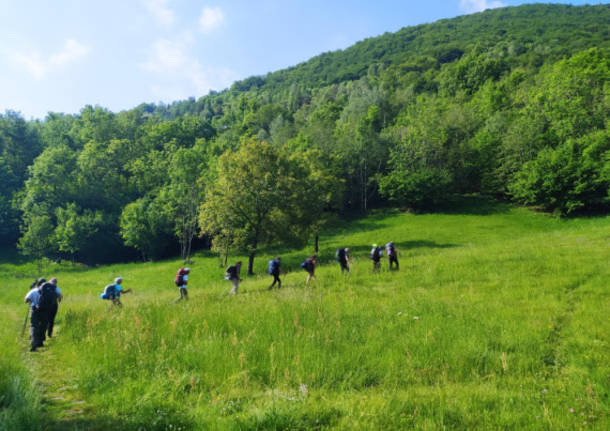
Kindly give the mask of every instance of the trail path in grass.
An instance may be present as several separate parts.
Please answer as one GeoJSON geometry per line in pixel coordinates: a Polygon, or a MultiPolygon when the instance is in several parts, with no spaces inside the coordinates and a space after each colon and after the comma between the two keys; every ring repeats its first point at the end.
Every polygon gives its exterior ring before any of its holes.
{"type": "Polygon", "coordinates": [[[107,422],[97,417],[94,410],[78,392],[70,369],[63,366],[56,358],[53,351],[53,345],[61,342],[61,324],[55,327],[54,338],[46,340],[45,346],[34,353],[29,353],[26,360],[29,368],[41,391],[41,397],[45,414],[45,429],[52,431],[58,430],[66,431],[87,430],[98,431],[112,429],[107,422]]]}

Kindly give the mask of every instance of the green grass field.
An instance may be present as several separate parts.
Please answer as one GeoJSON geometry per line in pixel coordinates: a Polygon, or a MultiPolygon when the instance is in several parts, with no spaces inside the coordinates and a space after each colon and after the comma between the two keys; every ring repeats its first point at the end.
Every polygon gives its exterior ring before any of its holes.
{"type": "Polygon", "coordinates": [[[197,254],[190,266],[189,303],[172,303],[179,294],[172,281],[180,260],[84,268],[65,264],[47,266],[43,276],[56,276],[66,297],[60,308],[57,336],[39,353],[29,354],[27,337],[20,336],[26,309],[22,301],[37,267],[18,258],[0,265],[3,282],[0,297],[4,317],[0,330],[0,430],[70,430],[311,429],[546,429],[610,429],[610,217],[564,220],[501,204],[475,200],[448,214],[413,215],[385,209],[327,232],[321,239],[321,261],[314,284],[305,287],[306,274],[298,265],[312,250],[262,250],[255,263],[256,277],[244,277],[239,294],[233,297],[217,257],[208,253],[197,254]],[[371,244],[394,240],[399,250],[400,272],[389,272],[384,259],[381,273],[373,275],[368,254],[371,244]],[[124,309],[108,309],[108,302],[98,299],[103,287],[119,274],[136,293],[123,296],[124,309]],[[280,253],[286,273],[281,290],[268,291],[267,259],[280,253]],[[349,277],[342,276],[333,257],[338,246],[350,246],[354,263],[349,277]]]}

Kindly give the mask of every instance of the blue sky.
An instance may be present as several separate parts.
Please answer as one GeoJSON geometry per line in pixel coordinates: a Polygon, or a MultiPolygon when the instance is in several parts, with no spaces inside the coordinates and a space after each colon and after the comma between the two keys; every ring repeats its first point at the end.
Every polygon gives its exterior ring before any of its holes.
{"type": "MultiPolygon", "coordinates": [[[[345,48],[360,40],[414,25],[497,7],[538,2],[510,0],[260,0],[108,0],[98,1],[76,0],[0,0],[0,112],[11,110],[20,112],[26,119],[43,118],[49,112],[78,113],[86,104],[99,105],[116,112],[134,107],[143,102],[170,102],[207,94],[210,89],[223,90],[236,80],[277,70],[297,64],[323,52],[345,48]]],[[[559,1],[553,3],[581,4],[605,4],[609,1],[559,1]]]]}

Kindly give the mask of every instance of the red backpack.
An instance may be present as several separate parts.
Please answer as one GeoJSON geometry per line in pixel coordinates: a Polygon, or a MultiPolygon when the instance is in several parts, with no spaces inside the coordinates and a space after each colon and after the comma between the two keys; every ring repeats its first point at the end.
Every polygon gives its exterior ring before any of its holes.
{"type": "Polygon", "coordinates": [[[180,286],[184,284],[184,280],[183,279],[185,272],[184,268],[180,268],[177,273],[174,280],[176,286],[180,286]]]}

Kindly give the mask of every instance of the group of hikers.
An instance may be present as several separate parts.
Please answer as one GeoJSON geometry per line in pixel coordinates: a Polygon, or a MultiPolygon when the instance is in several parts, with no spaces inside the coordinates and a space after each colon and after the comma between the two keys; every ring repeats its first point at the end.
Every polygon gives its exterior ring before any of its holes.
{"type": "Polygon", "coordinates": [[[57,285],[57,278],[54,277],[47,281],[43,277],[37,280],[30,286],[30,290],[25,297],[25,302],[29,304],[28,314],[30,321],[30,338],[31,344],[30,351],[35,352],[39,347],[43,347],[44,342],[47,336],[51,338],[53,334],[54,324],[58,309],[58,304],[63,299],[61,291],[57,285]]]}
{"type": "MultiPolygon", "coordinates": [[[[225,279],[231,281],[233,286],[229,294],[237,294],[240,280],[241,282],[240,274],[242,263],[243,262],[239,261],[228,267],[225,274],[225,279]]],[[[273,280],[267,290],[272,290],[277,285],[277,289],[281,288],[280,269],[282,259],[278,256],[268,262],[268,274],[272,276],[273,280]]],[[[349,258],[349,248],[341,248],[336,251],[335,257],[339,264],[342,273],[349,274],[351,261],[349,258]]],[[[394,242],[388,242],[385,247],[385,252],[387,256],[390,270],[399,270],[398,255],[394,242]]],[[[308,273],[306,284],[308,285],[315,276],[315,270],[317,262],[317,255],[314,254],[303,261],[300,266],[308,273]]],[[[383,247],[373,244],[370,257],[373,262],[373,271],[378,273],[381,268],[381,259],[383,255],[383,247]]],[[[186,271],[186,275],[190,270],[187,268],[181,268],[178,272],[186,271]]],[[[178,300],[184,298],[181,286],[181,295],[178,300]]],[[[179,285],[176,277],[176,284],[179,285]]],[[[184,283],[186,286],[186,278],[184,283]]]]}
{"type": "MultiPolygon", "coordinates": [[[[25,298],[25,302],[30,304],[30,336],[31,346],[30,351],[34,352],[37,348],[42,347],[47,335],[51,338],[59,301],[63,298],[60,290],[57,286],[57,280],[54,276],[48,282],[42,278],[34,282],[25,298]]],[[[107,285],[100,295],[101,299],[111,301],[111,306],[122,307],[121,295],[132,292],[132,289],[124,289],[122,285],[123,279],[117,276],[112,284],[107,285]]],[[[174,302],[188,299],[187,285],[190,268],[180,268],[173,281],[179,290],[179,296],[174,302]]],[[[233,295],[237,294],[239,285],[242,262],[238,261],[226,269],[225,279],[231,281],[233,286],[229,293],[233,295]]],[[[278,256],[268,262],[268,274],[274,278],[268,289],[272,290],[275,286],[279,289],[282,284],[280,277],[281,258],[278,256]]],[[[335,257],[339,264],[342,274],[349,274],[351,261],[349,257],[349,248],[340,247],[335,253],[335,257]]],[[[381,245],[373,244],[370,254],[374,272],[380,272],[384,249],[381,245]]],[[[306,285],[315,277],[315,270],[317,263],[317,255],[314,254],[303,261],[300,265],[307,273],[306,285]]],[[[393,242],[388,242],[385,247],[385,252],[387,256],[390,270],[398,270],[399,266],[396,249],[393,242]]]]}

